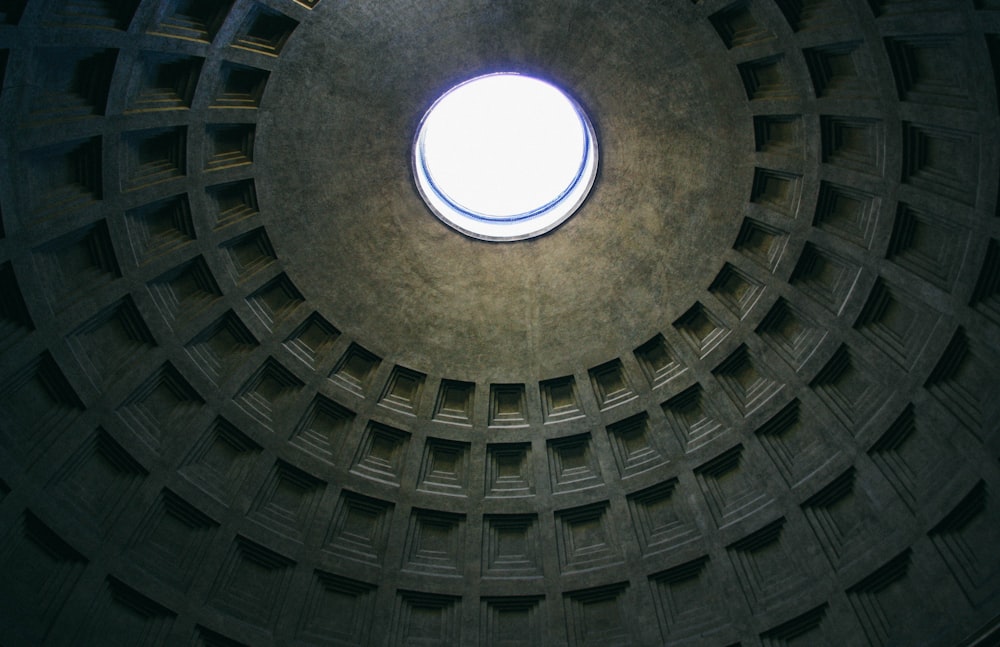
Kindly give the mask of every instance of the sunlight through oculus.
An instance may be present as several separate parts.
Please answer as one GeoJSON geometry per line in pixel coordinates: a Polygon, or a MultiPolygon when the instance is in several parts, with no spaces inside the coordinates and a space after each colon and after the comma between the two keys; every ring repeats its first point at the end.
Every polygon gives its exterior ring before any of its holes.
{"type": "Polygon", "coordinates": [[[452,227],[472,237],[495,241],[521,240],[539,235],[556,227],[576,211],[592,187],[597,169],[597,147],[593,127],[579,106],[559,89],[538,79],[510,72],[477,77],[454,87],[435,102],[421,121],[414,147],[414,174],[420,193],[436,215],[452,227]]]}

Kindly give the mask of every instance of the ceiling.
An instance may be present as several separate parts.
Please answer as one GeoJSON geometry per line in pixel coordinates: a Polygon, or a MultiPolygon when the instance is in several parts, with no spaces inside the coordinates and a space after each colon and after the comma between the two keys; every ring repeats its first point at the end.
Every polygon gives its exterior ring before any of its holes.
{"type": "Polygon", "coordinates": [[[0,569],[0,635],[5,646],[45,644],[708,645],[995,645],[1000,609],[1000,221],[998,217],[1000,4],[997,0],[781,0],[340,2],[333,0],[0,0],[0,569]],[[493,243],[463,237],[432,215],[411,180],[411,144],[421,117],[439,95],[464,79],[500,70],[533,74],[564,88],[591,116],[602,152],[595,188],[580,210],[556,230],[527,242],[493,243]]]}

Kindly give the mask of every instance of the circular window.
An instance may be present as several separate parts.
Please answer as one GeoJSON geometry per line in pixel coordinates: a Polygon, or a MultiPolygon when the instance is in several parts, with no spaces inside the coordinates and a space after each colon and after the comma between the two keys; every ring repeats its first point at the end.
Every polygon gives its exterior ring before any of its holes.
{"type": "Polygon", "coordinates": [[[598,153],[594,129],[580,107],[558,88],[538,79],[510,72],[477,77],[452,88],[434,103],[423,118],[414,145],[414,173],[419,192],[435,214],[447,224],[469,236],[492,241],[521,240],[539,235],[556,227],[574,213],[590,191],[596,174],[598,153]]]}

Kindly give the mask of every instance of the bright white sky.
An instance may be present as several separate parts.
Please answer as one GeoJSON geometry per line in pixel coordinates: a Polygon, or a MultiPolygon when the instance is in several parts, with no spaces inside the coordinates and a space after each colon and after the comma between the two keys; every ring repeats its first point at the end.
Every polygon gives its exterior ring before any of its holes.
{"type": "Polygon", "coordinates": [[[425,118],[422,135],[424,160],[428,175],[439,191],[453,203],[482,216],[503,218],[523,214],[550,203],[566,191],[578,176],[586,149],[586,130],[574,104],[553,86],[534,78],[512,74],[499,74],[479,78],[459,86],[438,101],[425,118]]]}

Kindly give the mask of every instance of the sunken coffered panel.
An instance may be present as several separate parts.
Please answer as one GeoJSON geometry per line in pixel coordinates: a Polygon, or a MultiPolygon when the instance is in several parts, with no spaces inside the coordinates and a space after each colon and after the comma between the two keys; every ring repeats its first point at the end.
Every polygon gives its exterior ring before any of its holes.
{"type": "Polygon", "coordinates": [[[988,645],[1000,636],[1000,399],[1000,107],[1000,2],[993,0],[707,0],[670,2],[340,3],[329,0],[0,0],[0,369],[0,640],[5,646],[88,645],[988,645]],[[428,211],[412,181],[411,146],[422,115],[446,87],[498,70],[534,75],[564,88],[593,120],[600,159],[594,188],[572,219],[529,241],[492,243],[451,231],[428,211]]]}

